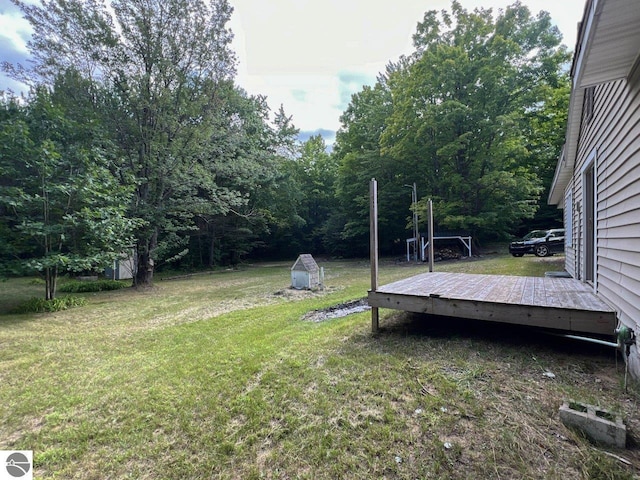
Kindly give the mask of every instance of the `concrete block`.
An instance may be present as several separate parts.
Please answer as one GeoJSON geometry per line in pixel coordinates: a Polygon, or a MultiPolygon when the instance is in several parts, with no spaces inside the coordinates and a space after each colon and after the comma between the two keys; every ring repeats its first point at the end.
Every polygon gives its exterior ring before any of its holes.
{"type": "Polygon", "coordinates": [[[559,415],[562,422],[569,427],[575,428],[585,433],[588,438],[593,441],[600,444],[621,448],[625,448],[626,444],[626,428],[620,416],[606,410],[590,405],[572,401],[568,401],[563,403],[559,411],[559,415]]]}

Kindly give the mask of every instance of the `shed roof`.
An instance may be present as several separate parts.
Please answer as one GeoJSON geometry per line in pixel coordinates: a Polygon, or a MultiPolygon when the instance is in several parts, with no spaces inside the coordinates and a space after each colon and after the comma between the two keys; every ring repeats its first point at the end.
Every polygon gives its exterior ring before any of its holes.
{"type": "Polygon", "coordinates": [[[317,264],[313,258],[311,254],[301,254],[293,265],[292,270],[301,271],[314,272],[318,272],[319,268],[317,264]]]}

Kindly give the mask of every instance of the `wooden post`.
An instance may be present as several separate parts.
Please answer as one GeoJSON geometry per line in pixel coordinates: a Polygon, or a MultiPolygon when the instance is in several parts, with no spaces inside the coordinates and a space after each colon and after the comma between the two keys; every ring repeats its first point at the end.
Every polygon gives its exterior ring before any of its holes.
{"type": "Polygon", "coordinates": [[[429,272],[433,272],[434,243],[433,215],[433,208],[432,199],[428,199],[428,232],[429,254],[429,272]]]}
{"type": "Polygon", "coordinates": [[[417,201],[418,203],[416,184],[417,183],[413,182],[412,187],[412,199],[413,221],[413,227],[414,233],[413,233],[415,241],[414,246],[414,259],[417,264],[419,257],[418,252],[420,247],[419,242],[419,231],[418,220],[417,201]]]}
{"type": "MultiPolygon", "coordinates": [[[[378,285],[378,223],[377,190],[377,181],[372,177],[370,184],[370,253],[371,275],[371,291],[376,292],[378,285]]],[[[371,307],[372,323],[372,333],[377,333],[379,328],[379,312],[377,307],[371,307]]]]}

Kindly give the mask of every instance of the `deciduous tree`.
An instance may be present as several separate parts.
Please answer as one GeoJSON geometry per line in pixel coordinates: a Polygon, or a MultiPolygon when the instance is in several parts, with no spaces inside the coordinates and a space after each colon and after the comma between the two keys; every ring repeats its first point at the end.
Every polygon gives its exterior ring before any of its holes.
{"type": "Polygon", "coordinates": [[[559,153],[558,136],[553,134],[546,142],[543,138],[554,127],[563,132],[566,86],[563,70],[569,58],[558,31],[545,11],[534,16],[520,1],[497,12],[480,8],[469,11],[453,0],[450,11],[427,11],[414,36],[415,52],[389,68],[374,87],[366,87],[354,96],[343,117],[335,151],[341,163],[337,191],[342,207],[333,219],[334,231],[341,224],[340,238],[355,240],[361,251],[366,247],[368,226],[367,181],[374,176],[379,181],[380,248],[388,253],[396,241],[402,242],[410,229],[410,196],[404,185],[417,184],[420,219],[425,218],[426,199],[434,199],[436,227],[441,230],[464,230],[481,239],[505,237],[525,219],[531,219],[538,208],[543,187],[559,153]]]}
{"type": "Polygon", "coordinates": [[[33,81],[48,84],[62,71],[73,68],[84,78],[93,81],[111,92],[112,101],[105,106],[103,119],[119,148],[118,165],[134,178],[135,192],[131,204],[130,215],[144,220],[136,233],[137,271],[135,283],[141,285],[151,284],[156,262],[179,257],[187,251],[189,234],[195,227],[194,219],[205,203],[209,209],[223,214],[244,201],[242,193],[230,187],[220,185],[216,176],[228,168],[228,163],[237,160],[227,147],[215,140],[229,137],[227,120],[233,117],[228,96],[233,94],[232,80],[235,73],[235,58],[229,47],[232,36],[226,26],[233,9],[226,0],[113,0],[109,2],[98,0],[42,0],[39,6],[15,0],[33,27],[33,38],[28,44],[35,64],[31,72],[4,66],[16,74],[26,74],[33,81]]]}
{"type": "Polygon", "coordinates": [[[568,60],[566,50],[560,46],[561,35],[546,12],[533,16],[527,7],[517,2],[493,16],[493,11],[480,8],[470,12],[454,0],[451,13],[427,12],[414,37],[416,52],[408,68],[397,73],[390,79],[394,109],[382,138],[383,149],[399,163],[417,168],[421,177],[418,188],[436,201],[435,216],[441,228],[466,230],[481,237],[503,237],[523,219],[534,216],[542,189],[540,172],[550,160],[536,155],[531,149],[531,112],[543,108],[551,90],[559,87],[563,64],[568,60]]]}
{"type": "MultiPolygon", "coordinates": [[[[105,267],[129,248],[133,240],[132,233],[135,222],[126,217],[130,193],[121,184],[109,168],[109,161],[114,152],[111,145],[91,123],[85,124],[75,121],[65,109],[54,102],[51,93],[44,88],[40,88],[24,103],[5,97],[0,106],[0,230],[3,245],[2,264],[14,272],[41,272],[45,280],[45,298],[49,300],[55,297],[57,280],[59,273],[91,271],[105,267]]],[[[84,86],[76,82],[75,87],[80,89],[84,86]]]]}

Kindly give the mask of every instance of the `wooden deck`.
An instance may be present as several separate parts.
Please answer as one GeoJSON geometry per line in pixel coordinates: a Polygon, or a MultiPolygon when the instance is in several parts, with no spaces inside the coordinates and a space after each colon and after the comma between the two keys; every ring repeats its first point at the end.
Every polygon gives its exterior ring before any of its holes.
{"type": "Polygon", "coordinates": [[[368,301],[372,307],[395,309],[412,312],[533,326],[575,332],[613,335],[617,324],[616,311],[597,297],[588,285],[571,278],[505,276],[436,272],[422,274],[379,287],[368,294],[368,301]]]}

